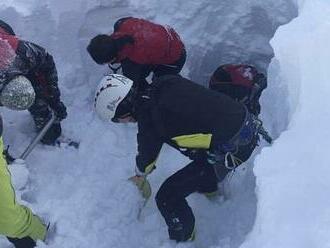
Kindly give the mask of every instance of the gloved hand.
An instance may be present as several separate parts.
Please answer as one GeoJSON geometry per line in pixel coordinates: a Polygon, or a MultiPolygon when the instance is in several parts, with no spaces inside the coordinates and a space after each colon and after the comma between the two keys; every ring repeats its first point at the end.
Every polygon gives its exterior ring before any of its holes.
{"type": "Polygon", "coordinates": [[[142,195],[145,199],[149,199],[150,197],[152,192],[151,187],[146,177],[144,176],[136,176],[138,175],[131,177],[128,180],[132,181],[137,187],[140,191],[142,195]]]}
{"type": "Polygon", "coordinates": [[[55,114],[58,121],[60,121],[66,118],[67,116],[66,106],[65,106],[63,102],[59,101],[59,102],[55,104],[52,106],[51,107],[55,114]]]}

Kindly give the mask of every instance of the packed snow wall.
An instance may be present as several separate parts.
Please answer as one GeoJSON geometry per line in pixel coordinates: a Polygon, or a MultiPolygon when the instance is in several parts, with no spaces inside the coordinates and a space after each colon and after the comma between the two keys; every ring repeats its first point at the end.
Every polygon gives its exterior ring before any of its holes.
{"type": "MultiPolygon", "coordinates": [[[[182,74],[205,86],[211,74],[220,63],[252,63],[265,72],[274,54],[269,42],[279,26],[287,23],[298,14],[296,4],[289,0],[257,0],[251,1],[233,0],[200,2],[196,0],[187,2],[170,0],[165,2],[160,0],[93,1],[82,0],[78,1],[6,0],[0,4],[0,16],[11,24],[19,36],[36,42],[47,48],[54,57],[58,68],[63,99],[69,108],[69,116],[64,124],[65,132],[82,141],[82,150],[93,155],[83,154],[79,159],[64,153],[52,152],[63,157],[58,160],[43,150],[35,152],[42,158],[53,161],[49,163],[63,163],[66,158],[72,167],[59,166],[55,168],[48,166],[48,172],[39,163],[40,157],[32,157],[34,178],[40,186],[47,182],[47,187],[38,189],[31,193],[37,208],[59,218],[59,237],[52,247],[63,247],[63,244],[71,244],[67,247],[88,247],[100,238],[96,232],[106,226],[108,236],[99,247],[106,247],[111,244],[115,247],[129,247],[133,244],[127,240],[112,240],[128,232],[138,245],[141,241],[138,236],[142,236],[150,231],[149,227],[138,229],[143,225],[161,225],[161,231],[155,233],[155,239],[161,240],[163,247],[173,247],[172,243],[167,243],[166,230],[160,216],[149,213],[157,213],[157,208],[152,204],[148,211],[151,221],[144,223],[136,223],[132,226],[115,226],[115,222],[123,218],[120,211],[116,217],[110,212],[117,209],[112,207],[103,220],[95,223],[91,228],[92,236],[85,235],[87,220],[79,222],[76,214],[63,213],[67,207],[76,207],[78,200],[84,202],[86,218],[95,218],[90,212],[97,213],[101,210],[92,205],[100,204],[94,201],[103,197],[107,189],[115,194],[113,199],[100,205],[118,204],[119,208],[124,208],[125,198],[122,203],[115,202],[119,189],[112,184],[101,184],[102,180],[106,181],[111,174],[123,176],[133,166],[131,161],[125,161],[128,165],[122,169],[110,170],[105,162],[117,158],[118,154],[129,154],[128,158],[134,158],[135,147],[129,139],[136,129],[102,126],[92,113],[92,104],[95,86],[102,75],[110,69],[95,64],[86,53],[86,45],[95,34],[111,32],[114,23],[119,17],[134,16],[146,18],[162,24],[169,24],[177,30],[187,47],[188,59],[182,74]],[[61,172],[88,177],[82,182],[96,183],[92,189],[94,196],[88,193],[88,202],[82,194],[89,188],[76,185],[69,197],[65,205],[56,202],[59,192],[52,196],[54,175],[60,176],[61,172]],[[67,238],[63,235],[73,229],[77,230],[67,238]],[[97,169],[102,171],[103,179],[96,173],[97,169]],[[93,169],[94,162],[101,165],[93,169]],[[84,141],[88,147],[84,149],[84,141]],[[125,144],[119,146],[119,141],[125,144]],[[50,174],[52,179],[47,181],[50,174]],[[65,217],[67,221],[61,221],[65,217]],[[69,223],[72,218],[73,224],[69,223]]],[[[250,166],[248,172],[234,182],[234,199],[220,208],[193,196],[191,202],[198,221],[200,235],[195,243],[209,247],[239,247],[253,226],[256,214],[257,199],[255,195],[255,179],[250,166]]],[[[288,86],[278,75],[279,69],[274,62],[270,71],[269,86],[262,99],[263,109],[263,117],[267,126],[275,137],[287,128],[290,118],[290,106],[288,86]]],[[[164,179],[161,175],[168,175],[178,169],[175,163],[186,163],[181,157],[165,148],[164,154],[173,157],[160,159],[165,166],[154,176],[153,183],[159,186],[164,179]]],[[[159,241],[152,240],[143,247],[151,247],[160,246],[159,241]]],[[[7,140],[18,142],[8,131],[7,140]]],[[[24,123],[24,117],[18,121],[24,123]]],[[[73,178],[64,178],[68,182],[73,178]]],[[[69,183],[63,183],[63,189],[69,183]]]]}
{"type": "MultiPolygon", "coordinates": [[[[263,247],[267,248],[284,247],[312,247],[325,248],[330,246],[329,215],[329,198],[325,196],[330,189],[330,169],[327,154],[329,146],[330,134],[329,130],[330,106],[328,99],[330,94],[329,77],[330,8],[329,1],[306,0],[299,2],[299,16],[287,25],[279,28],[271,42],[275,55],[270,68],[270,73],[281,79],[276,81],[286,85],[288,96],[288,117],[290,121],[286,131],[282,133],[272,147],[264,149],[260,156],[256,160],[254,171],[256,176],[258,206],[256,222],[248,240],[241,248],[263,247]]],[[[273,105],[275,113],[280,110],[281,104],[273,105]]]]}

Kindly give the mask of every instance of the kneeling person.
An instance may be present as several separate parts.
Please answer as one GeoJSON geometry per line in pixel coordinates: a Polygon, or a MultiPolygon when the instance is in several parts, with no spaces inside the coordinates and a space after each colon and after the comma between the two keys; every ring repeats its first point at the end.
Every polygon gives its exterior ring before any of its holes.
{"type": "Polygon", "coordinates": [[[258,128],[253,116],[249,113],[244,105],[223,94],[205,88],[193,82],[178,75],[170,75],[159,77],[144,92],[136,92],[132,81],[122,76],[113,74],[105,77],[97,90],[95,101],[95,108],[100,117],[108,121],[122,122],[137,121],[138,125],[137,141],[138,145],[138,153],[136,159],[136,175],[133,177],[140,187],[147,184],[146,176],[155,169],[156,160],[163,144],[168,144],[173,147],[192,160],[189,164],[168,178],[161,186],[156,196],[156,200],[158,208],[166,222],[170,239],[178,241],[186,241],[192,239],[194,235],[195,221],[194,215],[185,198],[195,192],[212,192],[217,190],[217,183],[223,180],[228,173],[241,163],[248,159],[257,143],[258,137],[258,128]],[[235,159],[237,150],[244,151],[239,160],[235,159]]]}
{"type": "MultiPolygon", "coordinates": [[[[54,145],[57,139],[61,134],[62,131],[60,121],[66,118],[67,114],[65,105],[60,98],[60,91],[58,87],[58,79],[56,67],[52,56],[43,48],[33,43],[19,39],[15,34],[12,28],[6,23],[0,20],[0,91],[7,86],[9,82],[18,82],[22,77],[12,81],[19,76],[25,76],[31,83],[36,93],[36,97],[32,106],[28,109],[32,116],[36,126],[37,131],[40,131],[46,124],[51,117],[51,113],[54,112],[57,118],[57,122],[53,124],[42,139],[41,142],[47,145],[54,145]]],[[[12,84],[10,87],[14,90],[20,90],[12,84]]],[[[10,105],[8,107],[14,110],[21,110],[10,105]]]]}

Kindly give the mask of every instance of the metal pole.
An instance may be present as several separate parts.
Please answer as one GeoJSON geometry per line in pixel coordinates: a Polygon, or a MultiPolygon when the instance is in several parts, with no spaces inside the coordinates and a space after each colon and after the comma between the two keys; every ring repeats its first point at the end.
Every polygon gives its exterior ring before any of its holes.
{"type": "Polygon", "coordinates": [[[25,160],[26,158],[31,152],[37,144],[43,137],[48,130],[49,129],[56,119],[56,117],[54,113],[52,113],[52,115],[50,119],[47,123],[42,129],[31,142],[29,145],[22,154],[19,158],[25,160]]]}

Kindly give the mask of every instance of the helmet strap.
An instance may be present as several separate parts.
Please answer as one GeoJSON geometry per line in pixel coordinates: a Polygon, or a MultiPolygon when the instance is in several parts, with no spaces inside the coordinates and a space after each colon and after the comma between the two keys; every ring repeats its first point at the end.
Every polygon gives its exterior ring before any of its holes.
{"type": "Polygon", "coordinates": [[[119,66],[115,67],[110,64],[108,64],[108,66],[112,71],[115,75],[116,74],[118,73],[116,72],[122,68],[121,63],[119,66]]]}

